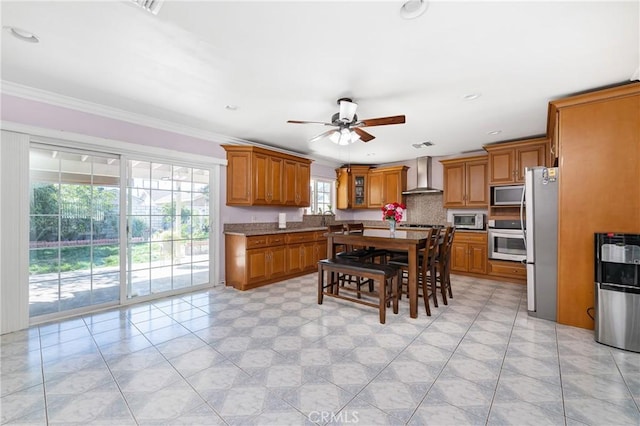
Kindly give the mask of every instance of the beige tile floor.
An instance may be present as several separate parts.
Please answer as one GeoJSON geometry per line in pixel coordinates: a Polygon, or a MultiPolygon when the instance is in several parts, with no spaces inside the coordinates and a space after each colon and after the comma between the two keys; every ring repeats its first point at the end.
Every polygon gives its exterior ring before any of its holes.
{"type": "Polygon", "coordinates": [[[246,292],[218,288],[47,324],[1,336],[1,424],[100,424],[304,425],[308,424],[385,425],[503,425],[581,425],[640,424],[640,354],[615,349],[593,342],[593,332],[528,317],[523,286],[457,276],[453,277],[454,297],[447,306],[432,308],[433,316],[426,317],[421,307],[419,319],[409,319],[406,299],[397,316],[389,312],[386,325],[380,325],[375,309],[327,298],[322,306],[316,303],[316,278],[314,274],[246,292]]]}

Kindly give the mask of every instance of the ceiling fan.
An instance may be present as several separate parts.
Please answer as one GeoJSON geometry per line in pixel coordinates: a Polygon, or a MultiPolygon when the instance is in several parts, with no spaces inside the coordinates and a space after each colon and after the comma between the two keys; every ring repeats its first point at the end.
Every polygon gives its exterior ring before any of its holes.
{"type": "Polygon", "coordinates": [[[349,98],[340,98],[337,102],[340,108],[338,113],[333,114],[330,122],[303,121],[295,120],[288,120],[287,123],[300,124],[317,124],[335,127],[310,139],[311,143],[328,136],[335,143],[339,145],[347,145],[360,139],[364,142],[368,142],[376,137],[361,128],[367,127],[405,123],[405,116],[401,115],[359,120],[355,113],[358,105],[349,98]]]}

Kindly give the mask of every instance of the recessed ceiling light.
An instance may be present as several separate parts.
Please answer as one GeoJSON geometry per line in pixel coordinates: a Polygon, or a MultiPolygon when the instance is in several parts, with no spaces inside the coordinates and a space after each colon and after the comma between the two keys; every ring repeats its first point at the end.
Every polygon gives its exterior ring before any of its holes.
{"type": "Polygon", "coordinates": [[[38,43],[39,39],[36,35],[30,32],[16,27],[8,26],[4,26],[3,28],[12,35],[20,40],[27,42],[34,43],[38,43]]]}
{"type": "Polygon", "coordinates": [[[501,133],[503,131],[499,130],[496,130],[488,132],[488,135],[497,135],[501,133]]]}
{"type": "Polygon", "coordinates": [[[372,153],[367,153],[366,156],[370,157],[375,156],[375,153],[370,152],[372,153]]]}
{"type": "Polygon", "coordinates": [[[463,96],[463,99],[466,100],[473,100],[477,99],[482,95],[479,93],[471,93],[463,96]]]}
{"type": "Polygon", "coordinates": [[[237,105],[229,104],[225,106],[225,108],[226,110],[235,111],[239,108],[238,107],[237,105]]]}
{"type": "Polygon", "coordinates": [[[402,6],[400,10],[400,14],[402,18],[407,19],[414,19],[420,16],[425,13],[429,6],[428,0],[407,0],[402,6]]]}

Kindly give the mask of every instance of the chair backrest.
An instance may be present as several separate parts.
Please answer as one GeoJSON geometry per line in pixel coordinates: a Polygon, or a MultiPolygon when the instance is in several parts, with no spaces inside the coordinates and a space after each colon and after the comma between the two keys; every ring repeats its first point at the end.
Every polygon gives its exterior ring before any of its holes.
{"type": "Polygon", "coordinates": [[[427,231],[427,241],[426,245],[422,250],[422,255],[421,274],[422,278],[427,276],[427,270],[431,267],[432,263],[435,259],[435,255],[437,254],[438,242],[438,238],[439,230],[432,228],[427,231]]]}
{"type": "Polygon", "coordinates": [[[349,233],[363,233],[364,231],[364,224],[362,223],[350,223],[346,225],[348,234],[349,233]]]}
{"type": "Polygon", "coordinates": [[[336,224],[332,225],[329,225],[327,229],[329,233],[343,232],[344,230],[344,226],[341,224],[336,224]]]}
{"type": "Polygon", "coordinates": [[[446,264],[448,261],[450,256],[451,248],[455,232],[455,228],[452,226],[447,226],[444,231],[444,235],[440,244],[438,258],[439,256],[439,260],[442,264],[446,264]]]}

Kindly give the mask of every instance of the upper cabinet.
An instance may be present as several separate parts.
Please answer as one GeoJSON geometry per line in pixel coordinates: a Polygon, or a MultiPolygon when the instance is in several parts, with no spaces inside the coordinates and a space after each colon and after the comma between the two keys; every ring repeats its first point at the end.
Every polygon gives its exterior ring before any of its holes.
{"type": "Polygon", "coordinates": [[[402,203],[402,192],[406,190],[407,184],[407,166],[395,166],[391,167],[384,167],[372,169],[369,172],[368,204],[370,208],[379,208],[386,204],[396,202],[402,203]]]}
{"type": "Polygon", "coordinates": [[[375,167],[359,165],[336,169],[337,179],[337,209],[368,209],[379,208],[388,203],[397,202],[402,202],[403,197],[402,193],[407,187],[407,166],[375,167]]]}
{"type": "Polygon", "coordinates": [[[546,166],[547,162],[549,147],[549,141],[545,138],[537,138],[510,142],[493,144],[484,146],[485,150],[489,153],[489,185],[500,185],[507,184],[524,183],[525,177],[525,170],[527,167],[542,166],[546,166]]]}
{"type": "Polygon", "coordinates": [[[227,205],[247,206],[260,205],[309,207],[310,203],[310,160],[253,146],[227,145],[221,145],[227,151],[227,205]]]}
{"type": "Polygon", "coordinates": [[[337,178],[337,200],[336,198],[337,209],[365,209],[369,207],[367,196],[369,166],[351,166],[349,167],[343,167],[336,170],[337,178]]]}
{"type": "Polygon", "coordinates": [[[487,208],[488,204],[487,171],[488,160],[486,155],[479,156],[442,160],[443,168],[444,198],[444,208],[487,208]]]}

